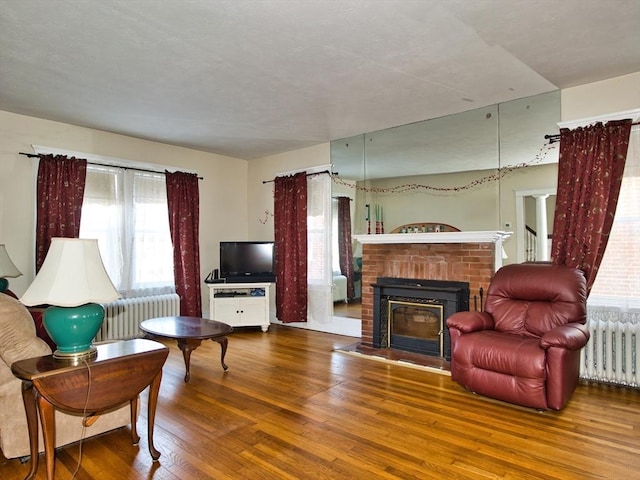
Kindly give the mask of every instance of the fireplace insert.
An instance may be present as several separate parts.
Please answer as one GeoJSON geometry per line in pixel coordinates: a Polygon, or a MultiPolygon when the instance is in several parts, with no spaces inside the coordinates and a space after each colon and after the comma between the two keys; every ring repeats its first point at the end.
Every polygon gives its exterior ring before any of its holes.
{"type": "Polygon", "coordinates": [[[450,361],[450,339],[446,319],[456,311],[469,311],[469,284],[465,282],[379,277],[374,285],[373,346],[377,348],[388,348],[407,351],[440,357],[450,361]]]}

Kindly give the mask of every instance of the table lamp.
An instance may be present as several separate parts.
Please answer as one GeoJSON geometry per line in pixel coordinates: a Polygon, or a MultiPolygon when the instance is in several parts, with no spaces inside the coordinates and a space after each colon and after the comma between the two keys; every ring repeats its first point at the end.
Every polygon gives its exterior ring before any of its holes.
{"type": "Polygon", "coordinates": [[[6,249],[5,244],[0,244],[0,293],[3,293],[7,290],[9,282],[8,282],[7,278],[13,278],[21,276],[22,274],[17,268],[10,258],[6,249]]]}
{"type": "Polygon", "coordinates": [[[120,298],[105,269],[99,252],[97,240],[89,239],[53,238],[49,250],[40,270],[20,301],[27,306],[46,304],[50,305],[44,312],[43,325],[57,347],[53,357],[77,361],[95,355],[96,349],[91,343],[100,329],[104,318],[104,309],[98,302],[106,303],[120,298]]]}

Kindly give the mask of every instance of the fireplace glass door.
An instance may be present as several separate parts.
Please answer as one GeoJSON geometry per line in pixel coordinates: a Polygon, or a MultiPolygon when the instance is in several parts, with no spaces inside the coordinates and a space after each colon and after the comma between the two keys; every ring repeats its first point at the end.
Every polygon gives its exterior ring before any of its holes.
{"type": "Polygon", "coordinates": [[[444,330],[443,306],[438,304],[415,303],[403,301],[389,300],[388,307],[388,329],[389,347],[444,357],[444,330]]]}

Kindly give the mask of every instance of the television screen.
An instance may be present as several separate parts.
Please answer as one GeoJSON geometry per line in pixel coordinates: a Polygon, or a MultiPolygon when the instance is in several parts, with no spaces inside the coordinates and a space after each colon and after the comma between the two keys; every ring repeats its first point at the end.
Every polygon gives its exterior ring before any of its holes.
{"type": "Polygon", "coordinates": [[[233,242],[220,242],[220,272],[222,278],[250,276],[270,276],[274,274],[274,242],[268,241],[237,241],[233,242]]]}

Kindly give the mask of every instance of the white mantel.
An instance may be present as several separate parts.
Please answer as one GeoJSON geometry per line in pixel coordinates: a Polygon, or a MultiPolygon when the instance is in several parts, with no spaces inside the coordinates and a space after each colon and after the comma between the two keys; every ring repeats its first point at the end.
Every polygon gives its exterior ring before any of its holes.
{"type": "Polygon", "coordinates": [[[494,243],[501,242],[511,236],[512,232],[498,231],[465,231],[461,232],[412,233],[382,234],[373,234],[355,235],[352,237],[362,244],[385,244],[408,243],[494,243]]]}
{"type": "Polygon", "coordinates": [[[503,254],[502,242],[511,236],[512,232],[500,231],[464,231],[461,232],[409,233],[385,234],[375,234],[353,235],[352,238],[363,244],[407,244],[430,243],[438,244],[451,243],[496,243],[495,249],[494,266],[496,271],[502,266],[503,254]]]}

